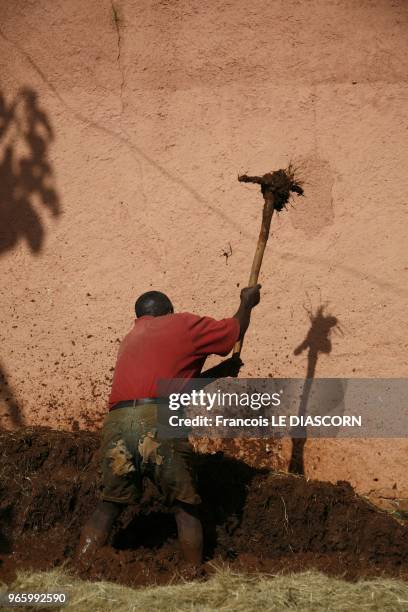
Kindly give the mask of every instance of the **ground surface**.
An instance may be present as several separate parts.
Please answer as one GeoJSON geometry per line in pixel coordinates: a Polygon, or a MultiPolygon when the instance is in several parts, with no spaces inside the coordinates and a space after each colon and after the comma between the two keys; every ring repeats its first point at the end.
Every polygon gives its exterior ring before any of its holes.
{"type": "MultiPolygon", "coordinates": [[[[243,462],[226,458],[221,454],[196,456],[200,491],[204,500],[202,513],[205,526],[206,560],[204,575],[214,573],[209,561],[227,562],[239,571],[301,571],[312,568],[353,580],[369,576],[387,576],[408,578],[408,529],[388,514],[377,509],[354,493],[349,484],[342,482],[336,485],[253,469],[243,462]]],[[[112,539],[112,545],[102,549],[89,567],[79,567],[72,560],[80,528],[95,505],[98,492],[98,437],[90,432],[71,433],[38,428],[0,433],[0,473],[1,555],[0,574],[3,580],[11,581],[19,569],[44,570],[68,563],[68,567],[83,578],[113,581],[131,585],[166,583],[182,576],[184,570],[175,539],[175,524],[172,516],[162,504],[154,488],[149,486],[140,507],[130,507],[123,516],[112,539]]]]}

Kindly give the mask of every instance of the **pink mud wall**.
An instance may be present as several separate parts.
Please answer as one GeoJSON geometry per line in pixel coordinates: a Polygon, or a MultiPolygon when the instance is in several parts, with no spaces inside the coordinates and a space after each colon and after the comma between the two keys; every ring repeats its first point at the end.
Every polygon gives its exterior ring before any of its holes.
{"type": "MultiPolygon", "coordinates": [[[[232,2],[101,0],[2,0],[0,32],[1,116],[1,283],[1,425],[43,424],[61,428],[98,427],[104,411],[117,345],[131,323],[134,297],[152,287],[168,292],[177,308],[220,317],[234,313],[240,290],[248,276],[259,225],[261,200],[255,187],[237,184],[237,172],[262,173],[294,161],[304,169],[306,198],[274,221],[262,272],[263,293],[245,342],[243,376],[303,377],[306,371],[307,353],[293,354],[310,329],[308,314],[327,302],[325,313],[338,318],[339,326],[331,330],[331,352],[318,354],[317,377],[407,377],[407,224],[408,163],[407,144],[408,4],[402,0],[336,0],[232,2]],[[222,255],[232,246],[228,260],[222,255]]],[[[307,477],[350,480],[360,492],[384,498],[408,496],[406,440],[344,441],[308,442],[304,451],[307,477]]],[[[256,462],[256,453],[242,449],[240,453],[256,462]]],[[[281,461],[287,461],[289,442],[281,450],[281,461]]]]}

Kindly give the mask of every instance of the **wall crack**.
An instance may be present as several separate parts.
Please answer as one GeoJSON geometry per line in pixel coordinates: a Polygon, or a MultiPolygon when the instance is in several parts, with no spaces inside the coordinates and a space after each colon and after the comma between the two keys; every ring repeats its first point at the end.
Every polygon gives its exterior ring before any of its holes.
{"type": "Polygon", "coordinates": [[[120,19],[118,11],[113,1],[111,0],[111,6],[115,27],[117,38],[117,55],[116,59],[119,69],[121,81],[120,86],[121,116],[124,111],[124,103],[123,96],[125,84],[125,77],[122,59],[122,34],[120,24],[120,19]]]}

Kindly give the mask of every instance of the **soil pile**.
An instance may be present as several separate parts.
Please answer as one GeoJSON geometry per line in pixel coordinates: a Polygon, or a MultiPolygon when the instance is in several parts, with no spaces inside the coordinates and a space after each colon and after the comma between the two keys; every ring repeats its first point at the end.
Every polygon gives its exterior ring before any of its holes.
{"type": "MultiPolygon", "coordinates": [[[[348,483],[329,484],[252,468],[248,464],[217,454],[196,456],[200,492],[204,501],[202,511],[204,525],[207,559],[225,560],[243,570],[296,571],[314,568],[353,579],[363,576],[384,575],[408,577],[408,529],[355,494],[348,483]]],[[[66,563],[71,564],[81,527],[96,504],[100,487],[98,435],[90,432],[65,432],[41,428],[27,428],[12,432],[1,432],[0,437],[0,575],[5,580],[12,579],[17,568],[46,569],[66,563]]],[[[134,585],[166,582],[182,571],[182,561],[178,550],[174,520],[171,512],[163,504],[154,486],[148,483],[143,499],[138,506],[128,507],[122,516],[109,546],[102,549],[89,567],[76,568],[83,578],[112,580],[134,585]]]]}

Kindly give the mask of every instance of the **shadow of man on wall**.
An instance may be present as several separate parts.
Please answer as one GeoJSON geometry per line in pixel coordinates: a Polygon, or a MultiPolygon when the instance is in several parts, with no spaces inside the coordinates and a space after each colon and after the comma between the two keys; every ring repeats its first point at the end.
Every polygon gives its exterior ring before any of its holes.
{"type": "MultiPolygon", "coordinates": [[[[58,217],[61,212],[60,201],[54,185],[54,175],[48,156],[48,149],[54,138],[54,133],[46,112],[40,106],[36,92],[28,86],[20,89],[14,98],[10,102],[0,91],[0,256],[16,247],[21,240],[26,242],[33,255],[39,255],[45,239],[44,211],[54,217],[58,217]]],[[[9,417],[15,426],[19,426],[24,424],[17,400],[6,383],[6,369],[0,365],[0,397],[7,401],[9,408],[9,417]]]]}
{"type": "MultiPolygon", "coordinates": [[[[303,417],[306,415],[311,390],[316,371],[317,362],[320,354],[329,354],[332,349],[331,333],[338,324],[337,317],[324,313],[325,305],[320,305],[315,313],[308,311],[310,322],[310,328],[304,340],[294,351],[294,355],[298,355],[307,350],[307,370],[299,405],[298,416],[303,417]]],[[[289,472],[302,475],[305,475],[304,456],[304,449],[306,442],[306,430],[300,427],[301,437],[292,438],[292,452],[289,467],[289,472]]]]}

